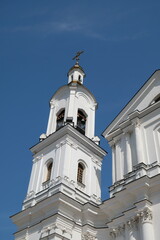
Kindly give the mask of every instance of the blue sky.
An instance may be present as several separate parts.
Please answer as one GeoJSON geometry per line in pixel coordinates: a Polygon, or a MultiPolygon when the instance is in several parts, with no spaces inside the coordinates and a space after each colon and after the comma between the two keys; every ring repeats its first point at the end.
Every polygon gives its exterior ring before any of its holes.
{"type": "MultiPolygon", "coordinates": [[[[72,58],[77,50],[85,50],[80,62],[86,73],[85,85],[95,96],[99,104],[96,117],[96,134],[100,136],[102,132],[123,107],[154,71],[160,67],[160,30],[159,26],[160,20],[160,1],[153,1],[103,0],[84,0],[78,1],[68,0],[45,0],[26,1],[20,0],[0,0],[0,98],[1,116],[0,120],[1,130],[1,170],[0,179],[1,183],[0,214],[0,239],[13,239],[12,233],[17,230],[8,217],[21,210],[22,202],[26,194],[32,163],[32,156],[28,148],[38,142],[40,134],[46,131],[49,111],[49,100],[57,88],[67,83],[67,72],[73,64],[72,58]]],[[[110,153],[104,160],[102,175],[102,198],[106,199],[108,195],[108,188],[111,184],[111,156],[109,147],[102,137],[100,145],[110,153]]]]}

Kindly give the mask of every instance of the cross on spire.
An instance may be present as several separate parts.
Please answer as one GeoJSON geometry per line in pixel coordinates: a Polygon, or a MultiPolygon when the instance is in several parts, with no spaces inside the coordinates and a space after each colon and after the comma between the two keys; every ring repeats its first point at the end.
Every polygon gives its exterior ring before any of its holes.
{"type": "Polygon", "coordinates": [[[79,59],[80,60],[79,56],[85,51],[78,51],[74,57],[73,56],[72,60],[76,60],[76,64],[78,64],[79,59]]]}

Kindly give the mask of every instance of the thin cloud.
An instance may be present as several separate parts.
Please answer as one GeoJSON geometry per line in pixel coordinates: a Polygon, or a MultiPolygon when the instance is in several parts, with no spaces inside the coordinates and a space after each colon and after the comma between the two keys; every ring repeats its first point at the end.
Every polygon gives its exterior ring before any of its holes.
{"type": "Polygon", "coordinates": [[[36,25],[19,26],[8,28],[1,29],[1,32],[17,33],[20,32],[31,32],[29,33],[35,34],[40,33],[45,35],[45,36],[53,34],[54,34],[77,33],[82,35],[88,37],[99,40],[112,42],[127,41],[132,41],[145,37],[147,37],[147,33],[145,32],[130,33],[114,36],[113,34],[101,33],[92,28],[92,26],[88,24],[88,25],[82,22],[77,23],[71,22],[47,22],[49,23],[35,24],[36,25]]]}
{"type": "MultiPolygon", "coordinates": [[[[112,11],[108,9],[106,13],[105,8],[101,13],[97,11],[98,13],[96,14],[93,12],[90,13],[89,17],[84,12],[82,16],[77,9],[72,9],[72,13],[70,13],[71,9],[68,13],[61,12],[59,15],[53,14],[52,20],[48,21],[41,22],[30,25],[23,25],[15,26],[8,28],[1,29],[0,31],[11,32],[9,33],[27,32],[33,34],[40,34],[44,37],[54,34],[67,34],[65,33],[79,34],[82,36],[103,41],[115,42],[122,41],[133,41],[144,37],[146,34],[136,29],[137,33],[132,31],[129,33],[125,31],[124,32],[120,32],[116,34],[116,30],[115,26],[117,26],[117,22],[121,22],[121,28],[123,23],[129,15],[129,12],[132,16],[137,11],[132,9],[132,10],[125,12],[117,12],[117,10],[112,11]],[[53,17],[55,18],[53,21],[53,17]]],[[[47,8],[43,10],[39,9],[35,10],[29,14],[38,15],[48,13],[49,9],[47,8]]]]}
{"type": "Polygon", "coordinates": [[[73,32],[78,31],[83,29],[84,27],[83,25],[79,23],[62,22],[58,22],[54,21],[56,22],[48,22],[39,24],[31,25],[21,26],[17,26],[8,28],[4,28],[0,30],[2,31],[9,32],[29,32],[27,31],[34,32],[44,32],[48,33],[65,32],[73,32]]]}

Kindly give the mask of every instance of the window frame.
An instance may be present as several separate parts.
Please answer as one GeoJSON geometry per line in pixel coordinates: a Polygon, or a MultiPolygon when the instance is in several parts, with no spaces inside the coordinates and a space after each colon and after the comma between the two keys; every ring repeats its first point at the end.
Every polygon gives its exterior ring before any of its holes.
{"type": "Polygon", "coordinates": [[[77,184],[81,185],[81,186],[85,187],[86,175],[86,171],[87,167],[85,163],[81,160],[79,162],[78,160],[77,171],[77,184]],[[79,166],[81,165],[83,169],[82,168],[82,172],[79,172],[79,166]],[[79,177],[79,174],[83,175],[79,177]],[[82,180],[79,180],[80,179],[82,180]]]}

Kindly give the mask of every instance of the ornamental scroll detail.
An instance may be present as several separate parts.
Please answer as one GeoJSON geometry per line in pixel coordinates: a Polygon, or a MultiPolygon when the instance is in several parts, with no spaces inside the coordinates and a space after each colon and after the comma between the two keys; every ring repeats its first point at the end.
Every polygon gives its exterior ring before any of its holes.
{"type": "Polygon", "coordinates": [[[130,231],[136,230],[134,231],[136,231],[138,227],[138,223],[140,223],[151,222],[153,217],[152,214],[152,212],[148,207],[139,212],[134,216],[128,220],[123,224],[121,224],[111,229],[110,228],[110,233],[109,233],[111,238],[114,239],[119,236],[123,235],[126,228],[127,229],[130,231]]]}
{"type": "Polygon", "coordinates": [[[82,240],[97,240],[96,236],[92,235],[92,234],[88,232],[82,235],[82,240]]]}
{"type": "Polygon", "coordinates": [[[137,216],[142,223],[149,222],[151,222],[153,217],[151,210],[148,208],[145,209],[137,214],[137,216]]]}

